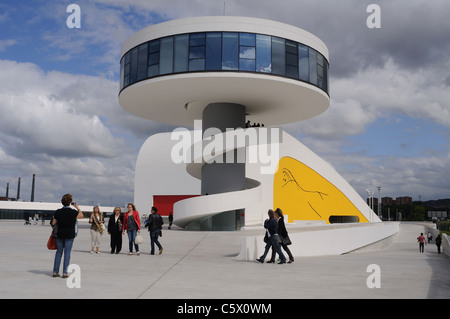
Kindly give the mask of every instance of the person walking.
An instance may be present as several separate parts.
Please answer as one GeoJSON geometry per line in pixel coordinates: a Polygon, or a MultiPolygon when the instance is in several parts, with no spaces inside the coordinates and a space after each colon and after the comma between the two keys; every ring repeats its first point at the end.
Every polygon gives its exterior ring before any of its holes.
{"type": "Polygon", "coordinates": [[[150,254],[154,256],[154,247],[155,243],[158,246],[159,250],[159,254],[162,254],[163,250],[163,248],[158,239],[161,234],[162,225],[164,224],[162,217],[157,212],[157,208],[153,206],[151,209],[151,215],[149,216],[147,226],[150,233],[151,246],[151,250],[150,254]]]}
{"type": "Polygon", "coordinates": [[[173,221],[173,214],[171,211],[169,214],[168,221],[169,219],[169,224],[168,229],[172,229],[171,228],[173,221]]]}
{"type": "Polygon", "coordinates": [[[424,252],[425,236],[424,238],[423,233],[421,233],[419,237],[418,236],[417,240],[419,243],[419,252],[423,253],[424,252]]]}
{"type": "Polygon", "coordinates": [[[279,256],[281,260],[278,264],[282,264],[286,263],[286,259],[284,255],[281,250],[279,242],[278,227],[277,222],[274,218],[274,213],[272,209],[269,209],[268,214],[269,218],[264,222],[264,228],[266,229],[267,241],[263,255],[256,261],[263,263],[266,256],[271,246],[279,256]]]}
{"type": "Polygon", "coordinates": [[[133,244],[136,251],[137,256],[140,256],[139,248],[138,244],[134,243],[137,233],[140,232],[140,219],[139,214],[136,210],[135,205],[130,202],[127,206],[128,212],[124,215],[122,232],[125,233],[125,229],[127,231],[129,242],[129,256],[133,254],[133,244]]]}
{"type": "Polygon", "coordinates": [[[442,238],[440,233],[439,233],[436,238],[435,241],[436,247],[437,245],[438,254],[442,253],[441,252],[440,248],[442,243],[442,238]]]}
{"type": "Polygon", "coordinates": [[[119,254],[121,250],[122,246],[122,236],[123,218],[123,214],[121,214],[121,208],[119,207],[115,207],[114,212],[110,217],[108,224],[108,233],[110,236],[110,240],[111,254],[119,254]]]}
{"type": "Polygon", "coordinates": [[[64,255],[63,266],[63,278],[68,278],[68,267],[70,263],[71,252],[75,236],[76,219],[83,218],[83,214],[77,203],[72,203],[76,210],[70,207],[72,200],[72,194],[64,194],[61,200],[63,207],[55,211],[54,217],[51,223],[53,226],[57,225],[56,237],[57,247],[54,260],[53,271],[53,277],[59,277],[59,271],[62,255],[64,255]]]}
{"type": "Polygon", "coordinates": [[[94,246],[96,249],[96,254],[100,254],[99,248],[100,244],[100,240],[103,233],[103,228],[104,220],[103,215],[100,210],[98,206],[93,206],[93,211],[90,216],[89,221],[91,225],[90,229],[91,241],[91,252],[89,253],[93,254],[94,252],[94,246]]]}
{"type": "MultiPolygon", "coordinates": [[[[277,208],[274,212],[274,216],[275,220],[277,220],[278,227],[279,241],[281,247],[285,250],[289,257],[289,259],[288,263],[290,263],[294,262],[294,258],[289,248],[288,247],[291,243],[285,225],[284,221],[284,217],[281,209],[277,208]]],[[[272,252],[271,259],[267,262],[270,263],[274,263],[275,261],[276,252],[275,251],[272,246],[272,252]]]]}

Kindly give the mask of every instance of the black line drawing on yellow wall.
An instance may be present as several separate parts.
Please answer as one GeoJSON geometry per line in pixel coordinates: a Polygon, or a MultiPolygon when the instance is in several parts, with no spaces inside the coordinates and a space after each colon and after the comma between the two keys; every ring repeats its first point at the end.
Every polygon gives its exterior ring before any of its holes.
{"type": "MultiPolygon", "coordinates": [[[[315,193],[320,196],[321,199],[324,200],[324,196],[328,196],[329,195],[325,193],[320,191],[316,191],[306,190],[299,185],[301,184],[299,184],[294,176],[288,168],[283,168],[283,179],[284,185],[283,183],[282,188],[291,183],[293,183],[296,185],[297,189],[302,191],[306,193],[315,193]]],[[[311,204],[308,200],[307,202],[308,204],[315,213],[321,218],[323,218],[311,204]]]]}

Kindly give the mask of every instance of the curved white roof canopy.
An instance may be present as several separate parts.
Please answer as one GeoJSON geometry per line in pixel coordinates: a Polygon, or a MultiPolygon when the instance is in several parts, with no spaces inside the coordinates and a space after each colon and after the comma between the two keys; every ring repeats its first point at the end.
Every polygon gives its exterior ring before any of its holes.
{"type": "MultiPolygon", "coordinates": [[[[119,93],[119,103],[126,110],[138,116],[160,122],[184,126],[193,126],[194,119],[201,119],[203,110],[209,103],[235,103],[245,105],[248,120],[254,123],[262,123],[267,126],[297,122],[319,115],[329,107],[329,96],[322,90],[314,85],[287,77],[254,72],[230,71],[202,71],[163,75],[131,84],[119,93]]],[[[263,19],[236,17],[201,17],[176,20],[150,26],[138,32],[126,40],[122,48],[122,55],[140,44],[159,38],[178,34],[215,31],[232,32],[244,32],[264,34],[292,40],[309,46],[319,52],[328,60],[328,49],[322,41],[307,31],[286,24],[263,19]]]]}

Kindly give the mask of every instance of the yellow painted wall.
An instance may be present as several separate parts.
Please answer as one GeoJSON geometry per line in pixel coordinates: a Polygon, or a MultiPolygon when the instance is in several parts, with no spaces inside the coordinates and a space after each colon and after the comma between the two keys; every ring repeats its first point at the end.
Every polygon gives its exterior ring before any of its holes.
{"type": "Polygon", "coordinates": [[[282,157],[278,164],[278,169],[274,177],[274,209],[279,208],[288,216],[288,221],[292,222],[295,220],[323,220],[329,223],[329,216],[357,216],[360,222],[369,222],[343,193],[331,183],[309,167],[295,159],[290,157],[282,157]]]}

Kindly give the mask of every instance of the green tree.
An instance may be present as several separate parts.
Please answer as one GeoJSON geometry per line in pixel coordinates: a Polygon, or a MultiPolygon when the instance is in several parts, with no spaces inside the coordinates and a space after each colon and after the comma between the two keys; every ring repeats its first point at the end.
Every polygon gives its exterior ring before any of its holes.
{"type": "Polygon", "coordinates": [[[408,220],[415,221],[421,221],[425,220],[426,212],[425,207],[421,205],[415,205],[413,209],[413,213],[408,216],[408,220]]]}

